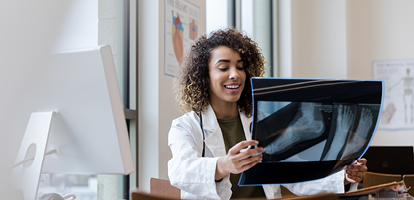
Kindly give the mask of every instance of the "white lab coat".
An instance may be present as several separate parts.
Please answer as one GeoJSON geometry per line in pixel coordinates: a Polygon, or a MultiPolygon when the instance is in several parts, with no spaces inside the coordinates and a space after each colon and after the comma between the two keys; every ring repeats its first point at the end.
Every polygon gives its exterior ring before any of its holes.
{"type": "MultiPolygon", "coordinates": [[[[173,121],[168,137],[168,143],[172,151],[173,157],[168,163],[168,174],[171,184],[181,190],[181,198],[186,199],[230,199],[231,195],[231,185],[228,175],[221,182],[215,182],[215,177],[216,163],[218,158],[226,155],[225,146],[221,131],[214,112],[210,105],[208,108],[203,114],[203,125],[205,137],[205,157],[202,157],[203,141],[203,135],[200,124],[199,117],[194,111],[187,113],[173,121]]],[[[296,195],[309,195],[323,192],[344,193],[344,170],[340,172],[319,180],[303,183],[283,185],[296,195]]],[[[281,198],[280,185],[263,185],[267,199],[281,198]]],[[[251,140],[250,131],[250,124],[253,118],[249,118],[243,113],[239,113],[242,123],[246,138],[251,140]]],[[[357,187],[354,184],[353,188],[357,187]]]]}

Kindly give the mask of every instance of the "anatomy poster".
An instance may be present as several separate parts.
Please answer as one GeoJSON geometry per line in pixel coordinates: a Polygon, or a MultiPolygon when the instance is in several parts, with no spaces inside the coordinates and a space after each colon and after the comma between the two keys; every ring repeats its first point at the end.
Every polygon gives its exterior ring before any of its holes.
{"type": "Polygon", "coordinates": [[[414,59],[400,59],[396,60],[388,60],[372,61],[373,79],[382,80],[384,81],[385,89],[384,102],[384,106],[379,127],[381,129],[388,129],[392,130],[401,129],[414,129],[414,95],[413,91],[414,87],[414,83],[413,79],[414,75],[414,59]]]}
{"type": "Polygon", "coordinates": [[[194,42],[198,36],[199,30],[198,26],[200,15],[200,8],[197,6],[187,1],[183,0],[165,0],[165,53],[164,74],[171,76],[175,76],[176,68],[182,63],[184,54],[190,48],[190,44],[194,42]]]}

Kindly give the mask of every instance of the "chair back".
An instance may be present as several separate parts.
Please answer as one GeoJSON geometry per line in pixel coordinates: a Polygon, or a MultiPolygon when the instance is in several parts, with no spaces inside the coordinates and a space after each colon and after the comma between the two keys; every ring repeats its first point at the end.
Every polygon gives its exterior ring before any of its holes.
{"type": "Polygon", "coordinates": [[[337,195],[333,193],[323,193],[314,195],[301,196],[285,198],[283,198],[281,199],[288,200],[337,200],[339,199],[337,195]]]}
{"type": "Polygon", "coordinates": [[[365,172],[365,175],[363,179],[363,188],[365,188],[382,184],[389,183],[396,181],[401,181],[402,179],[401,175],[395,174],[386,174],[382,173],[370,172],[366,171],[368,172],[365,172]]]}
{"type": "Polygon", "coordinates": [[[167,197],[171,199],[180,199],[181,197],[181,190],[171,185],[169,180],[155,178],[151,178],[150,181],[150,193],[151,195],[155,195],[167,197]]]}
{"type": "Polygon", "coordinates": [[[152,194],[137,190],[132,192],[131,195],[132,200],[177,200],[176,198],[161,196],[152,194]]]}
{"type": "MultiPolygon", "coordinates": [[[[365,175],[363,181],[363,188],[382,184],[391,182],[396,181],[398,182],[402,180],[402,175],[394,174],[389,174],[370,172],[365,172],[365,175]]],[[[404,175],[404,182],[407,188],[412,188],[407,192],[412,196],[414,196],[414,174],[406,174],[408,175],[404,175]]]]}

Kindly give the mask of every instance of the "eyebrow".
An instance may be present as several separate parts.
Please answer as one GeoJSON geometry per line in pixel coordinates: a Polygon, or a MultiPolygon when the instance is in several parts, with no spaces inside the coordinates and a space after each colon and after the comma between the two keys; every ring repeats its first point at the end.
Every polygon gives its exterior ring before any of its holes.
{"type": "MultiPolygon", "coordinates": [[[[220,59],[214,64],[217,64],[221,62],[230,63],[230,60],[224,59],[220,59]]],[[[237,64],[238,63],[242,62],[241,58],[240,60],[237,60],[237,64]]]]}

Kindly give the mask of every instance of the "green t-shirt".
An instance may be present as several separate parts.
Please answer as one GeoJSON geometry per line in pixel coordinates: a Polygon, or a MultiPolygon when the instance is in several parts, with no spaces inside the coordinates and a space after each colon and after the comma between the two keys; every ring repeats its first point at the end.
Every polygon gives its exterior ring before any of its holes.
{"type": "MultiPolygon", "coordinates": [[[[232,147],[236,144],[241,141],[246,140],[243,128],[241,121],[240,116],[236,116],[238,117],[227,119],[218,119],[218,122],[223,134],[224,144],[225,142],[226,153],[232,147]]],[[[240,178],[241,174],[230,174],[230,181],[232,184],[232,198],[240,198],[261,197],[265,197],[265,196],[262,186],[246,186],[242,187],[238,186],[238,182],[240,178]]]]}

